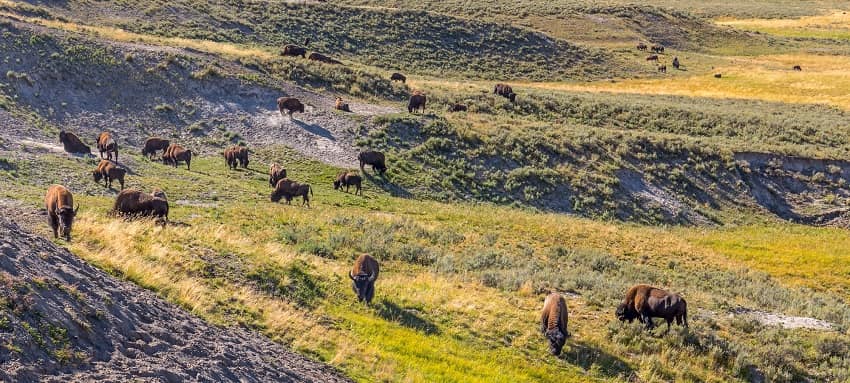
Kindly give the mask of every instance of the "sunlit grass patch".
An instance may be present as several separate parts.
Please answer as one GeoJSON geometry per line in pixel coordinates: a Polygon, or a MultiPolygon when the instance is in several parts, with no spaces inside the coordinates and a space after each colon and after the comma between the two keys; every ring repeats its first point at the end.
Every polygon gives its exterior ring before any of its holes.
{"type": "Polygon", "coordinates": [[[722,19],[716,22],[721,25],[731,26],[740,29],[787,37],[819,38],[828,39],[850,39],[850,15],[845,11],[834,11],[829,14],[803,17],[794,19],[722,19]]]}

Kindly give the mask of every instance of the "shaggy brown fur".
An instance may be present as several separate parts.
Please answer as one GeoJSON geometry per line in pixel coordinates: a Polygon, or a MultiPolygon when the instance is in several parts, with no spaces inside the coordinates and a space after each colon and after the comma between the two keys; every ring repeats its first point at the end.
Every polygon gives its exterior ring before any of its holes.
{"type": "Polygon", "coordinates": [[[284,109],[291,120],[292,114],[296,112],[304,113],[305,109],[304,105],[299,100],[295,98],[286,97],[282,97],[277,100],[278,109],[282,117],[284,114],[284,109]]]}
{"type": "Polygon", "coordinates": [[[162,150],[166,150],[169,146],[171,144],[169,140],[164,139],[157,137],[150,137],[145,141],[142,153],[143,156],[148,156],[149,160],[153,160],[155,156],[157,151],[162,150]]]}
{"type": "Polygon", "coordinates": [[[463,111],[464,112],[468,110],[467,106],[462,104],[453,104],[449,106],[447,110],[449,112],[459,112],[463,111]]]}
{"type": "Polygon", "coordinates": [[[283,179],[286,178],[287,174],[286,169],[285,169],[276,163],[274,163],[270,166],[269,175],[269,181],[270,187],[275,188],[278,182],[283,179]]]}
{"type": "Polygon", "coordinates": [[[374,285],[379,273],[379,264],[374,258],[367,254],[363,254],[356,259],[349,276],[352,281],[352,287],[358,298],[358,301],[363,302],[365,301],[367,305],[370,304],[374,296],[374,285]]]}
{"type": "Polygon", "coordinates": [[[93,173],[94,181],[99,183],[102,178],[107,188],[112,188],[112,181],[118,180],[123,191],[125,183],[124,180],[126,174],[126,170],[117,166],[116,164],[111,161],[106,159],[102,159],[93,173]]]}
{"type": "Polygon", "coordinates": [[[311,60],[317,61],[329,64],[341,64],[343,63],[339,61],[332,58],[316,52],[312,52],[307,58],[311,60]]]}
{"type": "Polygon", "coordinates": [[[98,137],[97,140],[97,148],[100,153],[100,157],[104,159],[104,153],[106,153],[106,159],[117,161],[118,159],[118,147],[111,134],[111,133],[103,131],[98,137]]]}
{"type": "Polygon", "coordinates": [[[549,350],[552,355],[559,355],[567,339],[570,335],[567,329],[568,319],[568,311],[566,303],[563,297],[559,293],[552,292],[546,297],[541,314],[541,332],[549,340],[549,350]]]}
{"type": "Polygon", "coordinates": [[[236,169],[238,165],[247,169],[249,163],[248,156],[248,149],[243,146],[232,146],[224,151],[223,155],[226,161],[227,166],[232,169],[236,169]]]}
{"type": "Polygon", "coordinates": [[[337,97],[335,103],[335,109],[338,110],[346,112],[351,112],[351,110],[349,104],[343,102],[343,100],[341,97],[337,97]]]}
{"type": "Polygon", "coordinates": [[[722,78],[722,74],[721,73],[717,73],[713,75],[715,76],[714,77],[719,79],[722,78]]]}
{"type": "Polygon", "coordinates": [[[351,173],[347,171],[339,173],[336,179],[333,183],[335,190],[342,190],[343,185],[345,188],[345,192],[349,192],[350,186],[356,186],[355,195],[362,195],[362,178],[359,174],[355,173],[351,173]]]}
{"type": "Polygon", "coordinates": [[[413,113],[421,110],[424,114],[427,100],[425,94],[416,93],[411,96],[409,100],[408,109],[409,113],[413,113]]]}
{"type": "Polygon", "coordinates": [[[516,94],[513,91],[511,86],[506,84],[499,83],[495,85],[494,90],[494,94],[497,94],[503,97],[508,98],[511,102],[515,102],[516,98],[516,94]]]}
{"type": "MultiPolygon", "coordinates": [[[[113,207],[112,214],[124,216],[129,218],[136,217],[153,217],[162,220],[163,227],[167,223],[169,207],[166,199],[134,189],[127,189],[120,192],[117,197],[113,207]]],[[[164,196],[164,193],[154,191],[159,195],[164,196]]]]}
{"type": "Polygon", "coordinates": [[[86,145],[74,134],[63,130],[59,134],[59,139],[62,144],[65,151],[69,153],[82,154],[91,154],[91,149],[86,145]]]}
{"type": "Polygon", "coordinates": [[[664,46],[660,45],[652,45],[651,50],[656,53],[663,53],[665,49],[664,46]]]}
{"type": "Polygon", "coordinates": [[[659,58],[658,55],[650,55],[646,57],[646,61],[658,61],[659,58]]]}
{"type": "Polygon", "coordinates": [[[307,49],[293,44],[289,44],[284,46],[282,53],[282,55],[287,56],[300,56],[305,59],[306,55],[307,49]]]}
{"type": "Polygon", "coordinates": [[[619,320],[632,322],[635,318],[646,325],[646,330],[650,330],[655,326],[651,318],[663,318],[667,323],[667,331],[669,331],[670,326],[674,319],[680,325],[688,328],[687,317],[687,305],[685,299],[677,294],[672,294],[664,290],[643,284],[639,284],[632,287],[628,290],[623,301],[618,307],[616,311],[616,315],[619,320]]]}
{"type": "Polygon", "coordinates": [[[279,202],[282,198],[286,200],[287,204],[291,204],[291,200],[295,197],[301,196],[303,199],[302,206],[310,207],[309,198],[313,194],[312,189],[309,184],[302,184],[285,178],[280,180],[279,180],[270,198],[272,202],[279,202]]]}
{"type": "Polygon", "coordinates": [[[390,78],[392,82],[393,81],[399,81],[403,83],[406,83],[406,77],[400,73],[395,72],[397,73],[392,73],[390,78]]]}
{"type": "Polygon", "coordinates": [[[796,71],[802,71],[802,69],[800,65],[794,65],[792,69],[796,71]]]}
{"type": "Polygon", "coordinates": [[[672,60],[672,65],[674,68],[678,70],[680,67],[680,63],[678,59],[678,57],[674,57],[673,62],[672,60]]]}
{"type": "Polygon", "coordinates": [[[364,165],[371,165],[374,171],[376,171],[382,175],[386,172],[387,168],[385,162],[385,157],[382,152],[374,151],[364,151],[358,154],[359,165],[362,172],[364,169],[364,165]]]}
{"type": "Polygon", "coordinates": [[[54,234],[54,238],[58,238],[60,233],[64,237],[66,241],[70,241],[70,237],[73,221],[78,211],[79,207],[73,208],[73,197],[70,191],[62,185],[53,184],[49,186],[45,198],[45,205],[48,217],[48,222],[52,229],[54,234]]]}
{"type": "Polygon", "coordinates": [[[188,150],[177,144],[170,144],[162,156],[162,160],[164,164],[171,164],[176,168],[181,161],[186,162],[187,170],[190,170],[190,165],[192,156],[192,152],[188,150]]]}
{"type": "Polygon", "coordinates": [[[642,43],[637,44],[636,48],[640,51],[646,51],[648,47],[647,46],[646,44],[641,42],[642,43]]]}

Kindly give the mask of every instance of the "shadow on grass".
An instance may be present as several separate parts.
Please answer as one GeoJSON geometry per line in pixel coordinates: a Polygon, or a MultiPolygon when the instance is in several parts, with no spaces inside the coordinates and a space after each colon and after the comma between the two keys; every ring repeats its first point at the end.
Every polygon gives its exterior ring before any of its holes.
{"type": "Polygon", "coordinates": [[[595,366],[599,372],[607,377],[628,377],[632,375],[634,371],[626,362],[618,357],[608,353],[601,349],[591,345],[579,342],[569,342],[560,358],[572,364],[579,366],[584,369],[588,370],[595,366]]]}
{"type": "Polygon", "coordinates": [[[415,309],[404,308],[383,298],[375,307],[379,316],[386,320],[398,323],[405,327],[420,331],[426,334],[439,334],[440,332],[436,325],[424,318],[420,317],[415,309]]]}
{"type": "Polygon", "coordinates": [[[391,182],[386,175],[387,174],[377,176],[364,170],[360,173],[363,174],[364,178],[376,186],[395,197],[406,198],[410,198],[414,195],[401,186],[391,182]]]}

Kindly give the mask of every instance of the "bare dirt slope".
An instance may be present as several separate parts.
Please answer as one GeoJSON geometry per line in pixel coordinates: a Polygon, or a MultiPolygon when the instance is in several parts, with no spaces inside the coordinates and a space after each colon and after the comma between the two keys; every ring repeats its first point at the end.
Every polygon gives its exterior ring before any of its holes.
{"type": "Polygon", "coordinates": [[[6,217],[0,217],[0,301],[0,379],[12,382],[117,382],[138,379],[154,382],[200,381],[205,382],[341,382],[348,381],[331,367],[306,359],[259,335],[243,329],[215,327],[131,283],[117,280],[50,242],[23,229],[6,217]]]}

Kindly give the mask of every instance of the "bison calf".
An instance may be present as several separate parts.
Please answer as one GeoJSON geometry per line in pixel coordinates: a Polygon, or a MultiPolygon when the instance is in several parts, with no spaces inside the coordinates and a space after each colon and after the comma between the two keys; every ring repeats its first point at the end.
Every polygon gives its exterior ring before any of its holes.
{"type": "Polygon", "coordinates": [[[61,185],[54,184],[49,187],[45,196],[45,202],[48,218],[48,222],[52,229],[54,234],[54,238],[58,238],[60,234],[64,237],[66,241],[70,241],[70,237],[73,221],[78,211],[79,206],[75,209],[73,206],[73,197],[70,191],[65,187],[61,185]]]}
{"type": "Polygon", "coordinates": [[[121,168],[111,161],[103,158],[93,173],[94,181],[99,183],[101,179],[103,179],[107,188],[112,188],[112,181],[118,180],[123,191],[125,185],[124,180],[126,173],[125,169],[121,168]]]}
{"type": "Polygon", "coordinates": [[[628,291],[623,301],[617,308],[615,314],[620,321],[627,321],[631,322],[636,319],[645,324],[647,330],[651,330],[654,326],[651,318],[663,318],[667,323],[667,329],[665,333],[669,331],[671,323],[675,320],[677,324],[688,327],[687,318],[687,305],[685,299],[678,295],[644,284],[632,286],[628,291]]]}
{"type": "Polygon", "coordinates": [[[352,281],[352,287],[357,297],[359,302],[365,302],[369,306],[374,296],[374,286],[379,273],[379,264],[374,258],[367,254],[364,254],[356,259],[352,269],[349,273],[349,276],[352,281]]]}
{"type": "Polygon", "coordinates": [[[567,339],[570,335],[567,329],[568,319],[568,312],[566,303],[563,297],[559,293],[552,292],[545,299],[541,315],[541,332],[549,340],[549,350],[552,355],[559,355],[567,339]]]}
{"type": "Polygon", "coordinates": [[[371,165],[374,171],[376,171],[382,175],[386,172],[387,168],[385,164],[385,157],[382,152],[374,151],[362,151],[358,156],[360,169],[364,172],[364,165],[371,165]]]}

